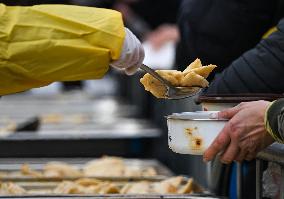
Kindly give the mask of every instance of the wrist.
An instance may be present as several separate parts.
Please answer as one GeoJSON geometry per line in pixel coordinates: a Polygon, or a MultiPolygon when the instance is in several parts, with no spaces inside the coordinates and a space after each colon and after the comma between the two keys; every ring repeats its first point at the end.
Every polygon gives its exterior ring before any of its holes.
{"type": "Polygon", "coordinates": [[[280,123],[282,122],[278,120],[279,115],[281,115],[281,112],[284,106],[284,99],[280,99],[280,100],[273,101],[268,107],[266,110],[265,117],[265,128],[269,134],[273,137],[274,140],[280,143],[284,143],[284,141],[283,137],[279,131],[279,121],[280,123]]]}

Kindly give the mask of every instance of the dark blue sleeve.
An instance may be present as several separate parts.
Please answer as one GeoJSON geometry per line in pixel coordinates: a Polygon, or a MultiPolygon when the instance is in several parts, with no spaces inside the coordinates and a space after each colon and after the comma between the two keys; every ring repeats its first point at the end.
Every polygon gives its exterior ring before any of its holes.
{"type": "Polygon", "coordinates": [[[232,63],[229,67],[224,70],[221,74],[217,75],[211,83],[208,89],[203,93],[210,94],[217,94],[240,93],[284,93],[284,18],[279,23],[277,27],[278,30],[271,35],[266,39],[261,40],[256,46],[256,47],[246,52],[232,63]]]}
{"type": "Polygon", "coordinates": [[[198,57],[201,59],[203,64],[215,64],[219,66],[214,72],[220,72],[246,51],[254,47],[258,43],[265,32],[271,27],[276,25],[278,21],[275,24],[274,18],[277,6],[279,0],[184,0],[180,10],[180,16],[178,20],[181,38],[177,48],[176,59],[176,65],[181,70],[198,57]]]}

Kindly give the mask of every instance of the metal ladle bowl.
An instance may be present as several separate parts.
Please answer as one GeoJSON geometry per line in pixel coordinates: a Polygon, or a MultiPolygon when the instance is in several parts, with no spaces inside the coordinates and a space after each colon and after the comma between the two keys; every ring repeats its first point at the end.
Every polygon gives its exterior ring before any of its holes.
{"type": "Polygon", "coordinates": [[[140,69],[141,69],[147,73],[148,73],[158,80],[166,87],[167,91],[165,97],[166,95],[166,99],[181,99],[194,96],[200,92],[202,87],[198,86],[184,87],[177,87],[173,85],[168,81],[162,77],[156,72],[152,69],[144,64],[143,63],[140,67],[140,69]]]}

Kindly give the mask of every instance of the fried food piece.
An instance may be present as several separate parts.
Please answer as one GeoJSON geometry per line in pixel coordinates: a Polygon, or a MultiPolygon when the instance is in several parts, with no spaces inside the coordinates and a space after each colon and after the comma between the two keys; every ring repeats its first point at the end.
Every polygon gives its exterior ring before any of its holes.
{"type": "Polygon", "coordinates": [[[31,169],[29,165],[27,164],[23,164],[21,167],[21,172],[24,176],[25,175],[33,177],[43,177],[43,174],[42,173],[31,169]]]}
{"type": "Polygon", "coordinates": [[[133,176],[137,177],[146,176],[156,176],[157,174],[156,170],[154,168],[150,167],[142,169],[141,168],[133,167],[126,167],[124,172],[124,176],[133,176]]]}
{"type": "Polygon", "coordinates": [[[76,183],[83,186],[94,186],[99,185],[102,181],[95,179],[85,178],[81,178],[75,181],[75,183],[76,183]]]}
{"type": "Polygon", "coordinates": [[[87,163],[83,169],[84,175],[87,176],[124,176],[125,165],[122,159],[114,157],[104,157],[98,160],[94,160],[87,163]]]}
{"type": "Polygon", "coordinates": [[[94,191],[90,189],[88,189],[82,186],[75,183],[75,182],[68,181],[64,181],[58,185],[53,191],[53,193],[58,194],[90,194],[94,193],[94,191]]]}
{"type": "Polygon", "coordinates": [[[209,82],[201,76],[193,72],[190,72],[186,74],[184,78],[183,78],[181,82],[181,86],[187,87],[198,86],[203,87],[207,87],[209,84],[209,82]]]}
{"type": "Polygon", "coordinates": [[[191,72],[193,72],[205,78],[207,78],[209,75],[217,66],[215,65],[209,64],[211,65],[204,66],[199,68],[195,68],[190,71],[191,72]]]}
{"type": "Polygon", "coordinates": [[[181,176],[176,176],[160,182],[151,182],[145,181],[139,182],[135,182],[127,184],[121,189],[120,193],[123,194],[147,194],[151,193],[160,194],[175,194],[179,193],[182,194],[187,193],[191,193],[193,190],[192,185],[193,187],[193,181],[194,180],[190,179],[187,181],[185,181],[185,178],[181,176]]]}
{"type": "Polygon", "coordinates": [[[185,185],[181,187],[178,191],[179,194],[193,193],[193,189],[194,185],[193,180],[194,179],[190,178],[185,185]]]}
{"type": "Polygon", "coordinates": [[[123,160],[123,159],[115,157],[111,157],[105,156],[100,159],[91,161],[87,163],[83,169],[84,176],[88,177],[89,176],[103,176],[108,177],[113,176],[117,177],[118,176],[136,176],[134,177],[143,176],[153,176],[157,175],[157,173],[155,169],[150,167],[144,168],[143,169],[136,167],[127,166],[123,160]]]}
{"type": "Polygon", "coordinates": [[[172,194],[177,193],[177,187],[172,184],[171,183],[166,181],[163,181],[159,183],[154,183],[153,185],[153,189],[154,193],[165,194],[172,194]]]}
{"type": "Polygon", "coordinates": [[[197,59],[190,64],[183,72],[183,73],[187,73],[191,71],[193,69],[199,68],[202,67],[202,63],[201,63],[200,59],[197,58],[197,59]]]}
{"type": "Polygon", "coordinates": [[[99,184],[96,188],[100,191],[97,192],[100,194],[116,194],[120,192],[118,191],[120,191],[118,187],[111,183],[105,182],[107,183],[103,183],[99,184]]]}
{"type": "Polygon", "coordinates": [[[165,98],[166,96],[167,89],[166,88],[161,82],[153,77],[149,74],[148,73],[144,75],[143,78],[140,79],[140,81],[144,86],[145,90],[150,92],[157,98],[165,98]]]}
{"type": "Polygon", "coordinates": [[[5,183],[1,183],[0,181],[0,195],[23,195],[27,193],[27,191],[25,189],[18,185],[10,182],[5,183]]]}
{"type": "Polygon", "coordinates": [[[5,177],[9,174],[5,172],[0,172],[0,178],[5,177]]]}
{"type": "MultiPolygon", "coordinates": [[[[165,98],[165,95],[167,91],[166,87],[158,80],[149,74],[147,72],[140,80],[140,81],[144,86],[146,91],[148,91],[152,93],[155,97],[160,98],[165,98]]],[[[171,70],[157,70],[156,72],[164,78],[173,84],[173,85],[178,86],[183,78],[183,74],[181,71],[171,70]]]]}
{"type": "MultiPolygon", "coordinates": [[[[189,87],[208,87],[209,83],[205,78],[207,78],[212,71],[216,66],[214,65],[202,66],[201,61],[197,59],[189,65],[183,72],[174,70],[157,70],[156,72],[171,83],[171,84],[175,86],[189,87]]],[[[167,90],[165,86],[158,80],[149,74],[147,72],[140,80],[140,81],[144,86],[145,90],[151,92],[155,97],[160,98],[165,98],[167,90]]],[[[198,90],[198,88],[191,88],[195,90],[189,91],[191,92],[195,92],[193,91],[198,90]]]]}
{"type": "Polygon", "coordinates": [[[144,169],[142,174],[144,174],[141,176],[154,176],[158,175],[158,174],[156,170],[156,169],[153,168],[153,167],[149,167],[144,169]]]}
{"type": "Polygon", "coordinates": [[[78,177],[83,176],[82,172],[76,167],[63,162],[49,162],[44,166],[43,171],[45,177],[78,177]]]}
{"type": "Polygon", "coordinates": [[[152,193],[151,188],[151,184],[149,182],[145,181],[140,181],[142,182],[131,183],[133,184],[127,184],[122,188],[120,193],[123,194],[147,194],[152,193]]]}
{"type": "Polygon", "coordinates": [[[180,176],[175,176],[177,177],[172,177],[161,182],[168,183],[169,183],[176,187],[178,187],[183,183],[184,179],[184,177],[180,176]]]}
{"type": "Polygon", "coordinates": [[[112,194],[119,193],[119,188],[112,183],[108,182],[96,181],[98,182],[97,184],[91,183],[90,183],[92,179],[79,179],[80,180],[74,181],[76,182],[69,181],[65,181],[59,184],[53,191],[53,193],[60,194],[112,194]],[[82,185],[82,182],[84,182],[84,185],[82,185]],[[87,180],[88,180],[88,183],[86,185],[87,180]]]}

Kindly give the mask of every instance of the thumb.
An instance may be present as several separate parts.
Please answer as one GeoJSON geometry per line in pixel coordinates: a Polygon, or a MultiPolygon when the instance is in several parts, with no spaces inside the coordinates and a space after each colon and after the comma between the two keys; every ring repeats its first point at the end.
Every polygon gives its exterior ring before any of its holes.
{"type": "Polygon", "coordinates": [[[237,105],[237,106],[221,111],[218,113],[218,119],[224,118],[225,119],[230,119],[236,114],[240,111],[240,106],[237,105]]]}

